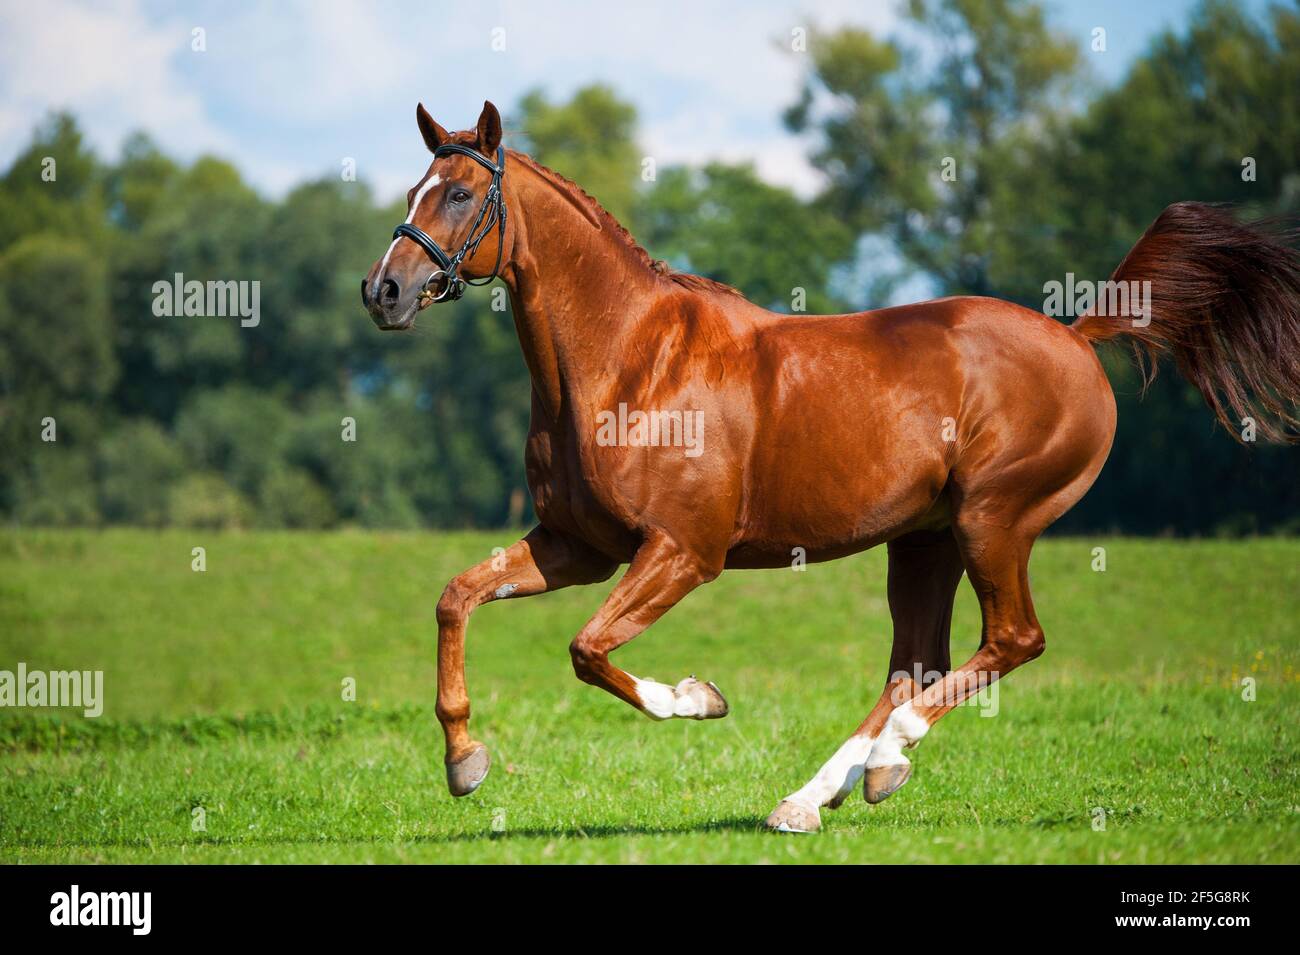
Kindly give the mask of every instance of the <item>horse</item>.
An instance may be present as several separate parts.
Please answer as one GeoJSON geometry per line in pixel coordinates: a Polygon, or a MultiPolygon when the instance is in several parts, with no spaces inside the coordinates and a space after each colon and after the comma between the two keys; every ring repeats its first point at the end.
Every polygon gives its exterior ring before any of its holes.
{"type": "Polygon", "coordinates": [[[884,690],[864,720],[806,784],[781,800],[765,822],[774,831],[809,833],[862,782],[865,800],[875,804],[902,788],[912,773],[907,755],[937,721],[976,690],[1043,654],[1046,642],[1031,599],[1028,564],[1035,539],[1087,492],[1107,459],[1117,423],[1114,397],[1094,345],[1128,337],[1150,376],[1161,356],[1171,357],[1230,433],[1245,418],[1267,439],[1294,441],[1300,384],[1300,258],[1272,228],[1238,223],[1223,207],[1177,203],[1162,213],[1115,269],[1113,283],[1150,282],[1151,304],[1142,318],[1094,306],[1070,325],[1008,301],[961,296],[843,315],[778,314],[756,306],[731,287],[654,261],[610,214],[578,186],[503,143],[500,114],[488,101],[473,129],[450,134],[419,104],[416,123],[433,160],[408,195],[408,216],[362,282],[362,301],[379,330],[408,329],[419,311],[497,278],[504,282],[531,383],[531,424],[523,453],[538,525],[512,547],[452,578],[437,603],[437,717],[444,731],[446,782],[454,797],[473,793],[489,774],[489,750],[470,736],[464,653],[467,619],[479,605],[608,580],[623,563],[628,569],[569,646],[575,675],[655,719],[721,719],[730,707],[717,686],[690,676],[673,685],[636,677],[611,663],[610,656],[693,591],[728,569],[789,567],[795,554],[827,562],[885,543],[893,645],[884,690]],[[956,671],[950,665],[949,636],[954,594],[964,574],[976,593],[982,617],[981,645],[956,671]]]}

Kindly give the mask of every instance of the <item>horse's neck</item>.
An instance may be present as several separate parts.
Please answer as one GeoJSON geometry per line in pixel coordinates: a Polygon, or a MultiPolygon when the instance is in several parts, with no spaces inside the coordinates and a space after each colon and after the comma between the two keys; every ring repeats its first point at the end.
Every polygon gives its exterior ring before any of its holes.
{"type": "Polygon", "coordinates": [[[528,168],[514,191],[518,200],[510,211],[517,231],[510,266],[502,275],[510,291],[515,322],[535,393],[553,419],[604,396],[612,370],[624,363],[617,357],[634,333],[633,325],[659,293],[654,275],[617,232],[592,213],[582,211],[582,200],[536,171],[528,168]]]}

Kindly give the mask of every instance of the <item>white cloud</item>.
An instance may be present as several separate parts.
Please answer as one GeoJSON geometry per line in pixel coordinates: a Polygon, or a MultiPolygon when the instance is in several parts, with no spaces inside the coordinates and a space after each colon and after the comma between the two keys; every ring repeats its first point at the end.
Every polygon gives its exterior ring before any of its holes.
{"type": "Polygon", "coordinates": [[[38,5],[7,4],[0,12],[0,83],[6,91],[0,105],[0,162],[10,160],[25,143],[31,128],[51,109],[73,110],[93,144],[103,152],[115,151],[124,135],[142,127],[154,130],[170,145],[184,144],[185,156],[206,149],[228,150],[232,139],[207,117],[201,91],[182,82],[175,68],[176,57],[190,54],[188,29],[177,23],[151,21],[135,0],[117,0],[93,5],[72,0],[46,0],[38,5]]]}
{"type": "Polygon", "coordinates": [[[771,183],[786,186],[805,199],[814,195],[825,185],[825,177],[807,161],[812,144],[807,137],[797,136],[778,129],[749,131],[720,119],[684,114],[642,126],[639,138],[647,153],[662,165],[684,164],[699,165],[712,161],[740,164],[751,163],[763,179],[771,183]]]}
{"type": "Polygon", "coordinates": [[[676,0],[647,9],[596,2],[567,4],[568,17],[551,17],[539,4],[524,9],[511,4],[505,17],[516,71],[529,77],[561,77],[560,82],[533,81],[563,94],[587,81],[605,81],[636,103],[642,122],[641,139],[648,152],[665,162],[751,161],[763,177],[808,196],[824,181],[805,159],[810,142],[784,130],[779,116],[796,98],[808,56],[791,50],[792,29],[831,29],[851,22],[887,34],[898,22],[891,3],[842,0],[818,0],[815,14],[802,13],[798,5],[781,3],[705,4],[676,0]]]}
{"type": "Polygon", "coordinates": [[[186,158],[211,150],[230,158],[262,189],[278,195],[298,180],[337,171],[340,158],[351,155],[384,198],[404,191],[421,173],[427,160],[411,115],[418,99],[451,129],[471,125],[485,97],[508,111],[526,90],[540,86],[557,98],[595,80],[608,84],[638,107],[642,144],[663,162],[752,161],[764,177],[810,194],[821,180],[804,158],[808,146],[782,128],[779,114],[795,98],[806,59],[787,48],[792,27],[832,27],[851,22],[887,32],[896,21],[890,2],[816,0],[814,15],[781,0],[737,0],[722,4],[667,0],[648,6],[592,0],[540,4],[509,0],[471,5],[416,2],[374,5],[335,0],[254,5],[199,3],[178,14],[173,8],[145,8],[139,0],[49,0],[37,6],[5,5],[0,20],[0,163],[20,150],[32,125],[50,108],[73,109],[96,147],[110,156],[128,131],[145,128],[169,151],[186,158]],[[190,52],[190,29],[198,25],[207,30],[207,53],[190,52]],[[505,51],[490,47],[495,27],[505,28],[505,51]]]}

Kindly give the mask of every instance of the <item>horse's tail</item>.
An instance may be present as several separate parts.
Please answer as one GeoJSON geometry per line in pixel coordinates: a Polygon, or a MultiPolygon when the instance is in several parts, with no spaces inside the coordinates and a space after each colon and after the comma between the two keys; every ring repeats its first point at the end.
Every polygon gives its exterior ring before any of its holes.
{"type": "Polygon", "coordinates": [[[1244,418],[1252,418],[1258,435],[1278,442],[1300,441],[1296,407],[1300,402],[1300,255],[1288,244],[1296,234],[1277,231],[1270,221],[1240,224],[1223,208],[1187,201],[1166,207],[1111,275],[1111,283],[1144,283],[1124,287],[1150,293],[1140,317],[1132,307],[1128,316],[1090,312],[1075,321],[1073,328],[1093,342],[1129,335],[1146,387],[1154,377],[1160,355],[1171,354],[1182,374],[1198,389],[1223,426],[1239,440],[1244,418]]]}

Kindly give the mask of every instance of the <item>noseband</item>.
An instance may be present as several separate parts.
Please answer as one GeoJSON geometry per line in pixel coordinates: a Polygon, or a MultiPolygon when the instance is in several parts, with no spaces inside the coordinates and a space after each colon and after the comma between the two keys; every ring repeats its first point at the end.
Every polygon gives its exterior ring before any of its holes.
{"type": "Polygon", "coordinates": [[[419,245],[438,266],[426,279],[421,289],[421,296],[433,296],[428,287],[440,276],[445,278],[446,285],[441,295],[431,298],[436,302],[456,300],[463,296],[468,285],[480,286],[488,284],[496,277],[501,263],[506,222],[506,209],[503,199],[501,187],[504,170],[504,148],[499,146],[495,165],[472,147],[449,143],[438,146],[433,152],[434,160],[452,154],[460,154],[473,159],[492,173],[492,180],[465,242],[455,254],[450,256],[426,233],[410,222],[397,226],[393,234],[394,239],[405,237],[419,245]],[[475,252],[482,241],[495,225],[498,232],[498,251],[492,274],[477,282],[461,278],[458,271],[464,259],[475,252]]]}

